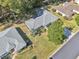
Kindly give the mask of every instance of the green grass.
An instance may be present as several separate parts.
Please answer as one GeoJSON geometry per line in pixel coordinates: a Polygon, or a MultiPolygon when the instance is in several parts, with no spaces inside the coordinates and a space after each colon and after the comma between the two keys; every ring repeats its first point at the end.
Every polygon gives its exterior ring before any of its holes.
{"type": "Polygon", "coordinates": [[[15,58],[18,59],[32,59],[33,56],[36,56],[37,58],[38,59],[47,59],[59,46],[58,44],[58,46],[49,41],[47,35],[46,37],[46,33],[44,33],[40,36],[36,36],[36,37],[29,36],[32,41],[34,45],[34,47],[32,48],[29,47],[25,49],[25,51],[18,54],[19,55],[15,58]]]}
{"type": "MultiPolygon", "coordinates": [[[[42,35],[40,36],[37,35],[36,37],[32,37],[31,35],[28,35],[33,43],[34,48],[33,46],[33,48],[29,47],[25,49],[20,53],[17,55],[16,59],[32,59],[34,55],[35,57],[36,55],[37,59],[47,59],[57,48],[61,45],[55,45],[53,42],[49,41],[49,40],[46,34],[48,33],[42,33],[42,35]]],[[[52,13],[60,18],[60,20],[62,20],[64,24],[63,26],[72,27],[74,27],[72,31],[74,32],[78,30],[78,26],[77,25],[74,18],[76,15],[74,15],[72,20],[67,20],[62,16],[56,13],[57,12],[52,12],[52,13]]]]}
{"type": "Polygon", "coordinates": [[[69,20],[58,14],[59,13],[54,12],[51,10],[52,13],[60,18],[60,21],[61,19],[64,24],[63,27],[66,27],[64,26],[73,28],[72,32],[74,32],[78,30],[79,29],[77,24],[75,20],[75,18],[77,15],[78,14],[73,15],[71,20],[69,20]]]}

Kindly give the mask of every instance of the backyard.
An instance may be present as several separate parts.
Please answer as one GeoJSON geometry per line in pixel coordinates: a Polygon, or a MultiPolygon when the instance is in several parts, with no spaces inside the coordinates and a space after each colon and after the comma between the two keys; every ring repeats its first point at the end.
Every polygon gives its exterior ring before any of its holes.
{"type": "MultiPolygon", "coordinates": [[[[47,36],[47,31],[42,33],[39,37],[39,35],[36,35],[34,38],[31,34],[30,36],[31,33],[28,29],[26,25],[24,23],[20,24],[14,24],[10,27],[19,27],[26,35],[27,33],[28,38],[29,37],[33,44],[33,47],[29,46],[22,51],[23,52],[17,53],[16,59],[33,59],[34,57],[35,55],[37,59],[47,59],[57,48],[61,45],[56,45],[50,41],[49,40],[47,36]]],[[[1,30],[0,31],[3,31],[5,29],[6,25],[2,25],[0,28],[1,30]]],[[[8,28],[8,27],[7,26],[7,28],[8,28]]]]}
{"type": "Polygon", "coordinates": [[[38,35],[34,37],[30,36],[29,36],[31,40],[33,43],[33,48],[31,47],[26,48],[23,52],[17,54],[19,55],[15,57],[17,58],[15,59],[33,59],[33,58],[35,55],[37,59],[47,59],[52,53],[53,52],[60,46],[58,45],[56,45],[52,43],[52,42],[48,40],[48,38],[46,34],[46,32],[44,33],[42,33],[41,36],[38,36],[38,35]]]}

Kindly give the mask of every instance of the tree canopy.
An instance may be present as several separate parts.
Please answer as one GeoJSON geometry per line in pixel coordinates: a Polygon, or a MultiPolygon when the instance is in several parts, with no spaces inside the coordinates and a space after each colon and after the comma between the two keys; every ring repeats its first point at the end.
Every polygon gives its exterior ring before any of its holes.
{"type": "Polygon", "coordinates": [[[79,16],[78,14],[75,18],[75,20],[78,26],[79,26],[79,16]]]}
{"type": "MultiPolygon", "coordinates": [[[[34,15],[35,13],[35,9],[46,5],[44,5],[44,0],[5,0],[7,1],[3,0],[0,0],[0,5],[3,7],[7,8],[7,6],[9,10],[17,14],[17,17],[21,18],[21,19],[25,17],[27,18],[25,19],[27,19],[34,15]]],[[[49,1],[53,4],[57,3],[61,1],[65,1],[63,0],[47,0],[49,1]]],[[[12,15],[15,16],[16,18],[16,15],[12,15]]],[[[50,4],[50,3],[49,2],[49,4],[50,4]]],[[[6,10],[6,9],[5,8],[5,10],[6,10]]],[[[3,14],[2,13],[2,15],[3,15],[3,14]]]]}
{"type": "Polygon", "coordinates": [[[0,0],[0,5],[2,5],[4,7],[8,6],[10,9],[10,10],[16,12],[14,13],[18,13],[18,15],[22,15],[28,17],[27,15],[31,16],[32,15],[35,13],[34,9],[39,7],[43,5],[43,0],[5,0],[7,1],[3,0],[0,0]]]}
{"type": "Polygon", "coordinates": [[[57,21],[53,23],[53,24],[49,26],[48,30],[48,34],[49,40],[55,43],[56,44],[61,44],[63,41],[63,37],[64,33],[63,26],[62,28],[63,22],[60,20],[57,21]]]}

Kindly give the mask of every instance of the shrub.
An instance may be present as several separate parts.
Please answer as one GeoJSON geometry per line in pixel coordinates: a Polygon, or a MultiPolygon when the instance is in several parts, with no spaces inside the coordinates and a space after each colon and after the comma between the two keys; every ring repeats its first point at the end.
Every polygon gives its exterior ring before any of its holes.
{"type": "Polygon", "coordinates": [[[33,56],[32,59],[37,59],[37,56],[33,56]]]}
{"type": "Polygon", "coordinates": [[[50,26],[49,26],[48,30],[48,34],[49,40],[55,43],[56,44],[60,44],[64,41],[63,38],[64,33],[63,26],[62,28],[63,22],[60,20],[59,20],[55,22],[50,26]]]}
{"type": "Polygon", "coordinates": [[[77,24],[79,27],[79,16],[78,14],[75,18],[77,24]]]}

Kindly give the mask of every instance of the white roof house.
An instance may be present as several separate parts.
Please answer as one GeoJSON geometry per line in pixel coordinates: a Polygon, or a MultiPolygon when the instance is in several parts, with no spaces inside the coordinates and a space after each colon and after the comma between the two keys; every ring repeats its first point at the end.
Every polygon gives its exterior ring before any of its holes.
{"type": "Polygon", "coordinates": [[[13,50],[18,51],[25,47],[27,45],[18,32],[15,28],[9,28],[1,32],[0,33],[0,59],[2,56],[3,58],[5,54],[9,52],[11,51],[9,50],[15,49],[13,50]]]}
{"type": "Polygon", "coordinates": [[[44,14],[34,19],[32,18],[29,20],[25,21],[25,23],[30,30],[32,31],[37,29],[41,27],[42,25],[44,27],[49,24],[57,20],[59,18],[46,10],[44,10],[43,13],[44,14]]]}

